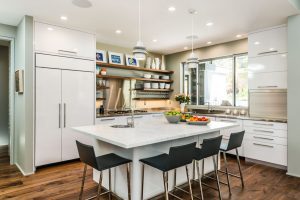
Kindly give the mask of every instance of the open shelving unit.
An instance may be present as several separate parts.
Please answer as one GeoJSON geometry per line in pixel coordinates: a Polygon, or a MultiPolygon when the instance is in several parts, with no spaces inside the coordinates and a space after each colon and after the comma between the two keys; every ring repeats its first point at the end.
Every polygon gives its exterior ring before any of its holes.
{"type": "Polygon", "coordinates": [[[146,78],[134,77],[118,76],[106,75],[97,75],[97,78],[110,79],[117,79],[132,80],[138,80],[142,81],[155,82],[160,82],[171,83],[174,81],[172,80],[156,79],[150,79],[146,78]]]}

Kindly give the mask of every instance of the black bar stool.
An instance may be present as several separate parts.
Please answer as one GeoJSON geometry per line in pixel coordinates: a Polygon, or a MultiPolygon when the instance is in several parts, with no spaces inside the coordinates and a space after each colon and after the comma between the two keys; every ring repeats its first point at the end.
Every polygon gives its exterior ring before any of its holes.
{"type": "Polygon", "coordinates": [[[128,195],[128,199],[130,200],[131,198],[130,185],[130,164],[132,161],[128,159],[119,156],[113,153],[108,154],[96,157],[95,154],[93,146],[88,145],[80,143],[79,141],[76,141],[77,146],[81,162],[85,163],[84,168],[82,183],[79,198],[80,200],[82,199],[85,180],[87,168],[87,164],[88,165],[97,170],[100,171],[100,175],[98,188],[98,192],[96,196],[89,198],[90,199],[97,197],[98,200],[100,199],[100,196],[108,193],[109,195],[109,199],[111,199],[111,196],[115,194],[111,191],[111,168],[113,168],[122,165],[127,164],[127,173],[128,195]],[[101,193],[102,181],[103,173],[101,172],[108,169],[109,171],[109,189],[107,192],[101,193]]]}
{"type": "Polygon", "coordinates": [[[193,197],[191,184],[188,171],[188,164],[192,163],[196,146],[196,142],[193,143],[181,146],[174,147],[170,147],[169,154],[161,154],[157,156],[152,157],[139,160],[143,163],[142,166],[142,179],[141,196],[141,200],[143,200],[144,180],[144,176],[145,164],[157,169],[163,172],[163,176],[165,195],[165,199],[168,200],[170,195],[178,199],[182,199],[172,193],[168,191],[168,173],[170,170],[174,170],[177,168],[185,166],[186,170],[186,174],[189,186],[189,193],[192,200],[193,200],[193,197]]]}
{"type": "Polygon", "coordinates": [[[213,189],[217,190],[219,194],[219,199],[222,199],[220,187],[220,183],[218,173],[217,162],[215,157],[217,157],[218,156],[221,143],[222,139],[222,135],[214,138],[204,139],[201,148],[196,148],[195,156],[194,160],[195,159],[197,171],[199,185],[201,197],[202,200],[204,199],[203,194],[202,185],[206,186],[213,189]],[[215,188],[211,186],[201,182],[201,179],[204,174],[204,159],[209,157],[213,157],[214,171],[216,176],[217,188],[215,188]],[[202,159],[202,174],[200,174],[200,170],[199,163],[202,159]]]}
{"type": "Polygon", "coordinates": [[[230,184],[229,175],[241,179],[242,187],[244,187],[244,182],[242,173],[241,168],[240,160],[239,157],[238,148],[241,147],[243,140],[245,132],[246,131],[240,131],[242,132],[232,133],[231,134],[228,143],[222,143],[220,149],[221,153],[222,152],[224,159],[225,167],[225,171],[218,170],[226,175],[227,177],[227,184],[225,185],[228,185],[229,192],[231,195],[231,189],[230,184]],[[228,165],[226,156],[226,152],[235,149],[236,153],[237,162],[238,162],[239,171],[240,175],[239,176],[228,172],[228,165]]]}

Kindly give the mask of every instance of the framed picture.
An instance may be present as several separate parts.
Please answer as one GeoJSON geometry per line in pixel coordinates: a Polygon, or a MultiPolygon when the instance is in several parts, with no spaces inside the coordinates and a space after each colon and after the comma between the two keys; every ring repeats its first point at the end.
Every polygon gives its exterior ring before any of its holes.
{"type": "Polygon", "coordinates": [[[108,63],[107,62],[107,52],[103,50],[96,50],[96,62],[108,63]]]}
{"type": "Polygon", "coordinates": [[[132,55],[127,55],[125,56],[126,60],[126,65],[129,66],[139,67],[139,63],[137,59],[132,55]]]}
{"type": "Polygon", "coordinates": [[[114,64],[120,65],[124,65],[124,61],[123,54],[120,53],[108,52],[109,56],[109,63],[114,64]]]}
{"type": "Polygon", "coordinates": [[[17,70],[15,73],[15,89],[17,93],[22,94],[23,94],[24,90],[24,81],[23,74],[24,76],[23,70],[17,70]]]}

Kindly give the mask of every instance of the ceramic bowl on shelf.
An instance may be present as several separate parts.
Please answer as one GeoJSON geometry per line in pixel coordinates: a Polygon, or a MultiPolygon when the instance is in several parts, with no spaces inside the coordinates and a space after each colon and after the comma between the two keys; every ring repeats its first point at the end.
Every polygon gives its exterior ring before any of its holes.
{"type": "Polygon", "coordinates": [[[161,79],[165,80],[169,80],[171,78],[169,77],[170,76],[165,75],[161,76],[161,79]]]}
{"type": "Polygon", "coordinates": [[[159,87],[159,83],[154,83],[156,82],[152,83],[151,84],[151,88],[154,89],[158,89],[159,87]]]}
{"type": "Polygon", "coordinates": [[[164,89],[165,87],[165,83],[160,83],[159,86],[160,89],[164,89]]]}
{"type": "Polygon", "coordinates": [[[165,89],[170,89],[170,84],[165,84],[165,89]]]}
{"type": "Polygon", "coordinates": [[[150,89],[151,87],[151,83],[147,82],[145,82],[144,85],[144,89],[150,89]]]}
{"type": "Polygon", "coordinates": [[[144,74],[144,78],[150,79],[151,78],[151,74],[144,74]]]}
{"type": "Polygon", "coordinates": [[[159,75],[152,75],[152,79],[159,79],[159,75]]]}

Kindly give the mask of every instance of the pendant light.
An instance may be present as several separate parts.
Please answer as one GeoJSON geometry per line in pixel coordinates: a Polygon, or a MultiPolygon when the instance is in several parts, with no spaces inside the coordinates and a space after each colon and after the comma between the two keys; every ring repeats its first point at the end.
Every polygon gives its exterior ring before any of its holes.
{"type": "Polygon", "coordinates": [[[138,60],[145,60],[146,58],[147,51],[145,46],[144,46],[142,41],[141,40],[141,0],[139,0],[139,10],[138,15],[139,13],[138,29],[139,39],[136,45],[133,49],[133,53],[134,57],[138,60]]]}
{"type": "Polygon", "coordinates": [[[188,57],[187,62],[188,68],[193,68],[197,67],[199,63],[198,59],[194,53],[194,36],[195,38],[194,33],[194,15],[197,14],[197,11],[193,9],[189,9],[188,11],[192,16],[192,37],[191,35],[192,43],[192,51],[189,58],[188,57]]]}

